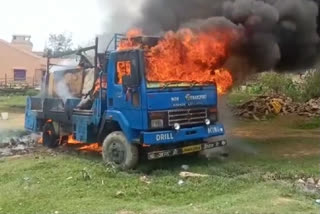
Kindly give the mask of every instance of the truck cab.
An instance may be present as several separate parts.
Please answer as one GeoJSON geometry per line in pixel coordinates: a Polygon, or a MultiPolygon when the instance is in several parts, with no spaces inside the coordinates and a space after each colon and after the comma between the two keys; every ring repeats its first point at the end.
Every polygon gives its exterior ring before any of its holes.
{"type": "Polygon", "coordinates": [[[224,135],[224,126],[218,122],[218,112],[217,105],[218,95],[216,86],[212,84],[174,83],[149,82],[146,77],[147,71],[145,49],[136,49],[119,51],[116,47],[114,51],[108,51],[103,57],[103,66],[96,66],[95,84],[92,88],[95,94],[91,93],[92,104],[83,109],[80,104],[83,103],[83,94],[77,97],[52,97],[45,93],[38,97],[31,97],[27,98],[25,129],[34,132],[43,132],[43,138],[44,144],[50,147],[57,147],[61,142],[61,138],[72,135],[74,139],[85,144],[99,142],[102,146],[102,155],[105,162],[112,163],[124,169],[134,168],[144,155],[150,160],[198,152],[203,150],[226,146],[227,142],[220,137],[224,135]]]}

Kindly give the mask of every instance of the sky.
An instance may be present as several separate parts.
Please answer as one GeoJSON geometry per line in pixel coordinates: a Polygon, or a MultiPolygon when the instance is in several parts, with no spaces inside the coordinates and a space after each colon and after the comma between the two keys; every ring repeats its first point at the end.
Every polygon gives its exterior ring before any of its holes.
{"type": "Polygon", "coordinates": [[[10,42],[13,34],[22,34],[31,35],[31,40],[34,45],[33,51],[42,51],[44,48],[50,33],[61,33],[65,32],[72,33],[73,38],[73,42],[75,46],[87,44],[94,39],[97,34],[103,33],[103,20],[105,16],[105,12],[100,9],[97,0],[2,0],[0,3],[0,38],[10,42]]]}

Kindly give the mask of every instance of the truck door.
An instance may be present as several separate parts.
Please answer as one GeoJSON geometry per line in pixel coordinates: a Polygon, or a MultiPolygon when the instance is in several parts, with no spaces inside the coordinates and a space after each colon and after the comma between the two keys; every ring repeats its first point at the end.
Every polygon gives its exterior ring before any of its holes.
{"type": "Polygon", "coordinates": [[[141,129],[143,125],[141,106],[141,85],[140,87],[141,78],[140,69],[139,50],[130,50],[132,51],[118,52],[113,54],[110,59],[109,64],[108,73],[110,70],[111,79],[108,78],[108,84],[111,88],[108,87],[108,109],[118,111],[122,113],[128,121],[131,128],[137,129],[141,129]]]}

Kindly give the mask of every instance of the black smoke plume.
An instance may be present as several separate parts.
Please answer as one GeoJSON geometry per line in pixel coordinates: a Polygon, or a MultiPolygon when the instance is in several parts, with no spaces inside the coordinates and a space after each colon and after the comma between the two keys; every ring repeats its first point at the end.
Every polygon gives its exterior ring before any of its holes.
{"type": "MultiPolygon", "coordinates": [[[[319,37],[317,33],[318,5],[317,1],[309,0],[198,0],[143,0],[137,1],[131,0],[129,5],[127,1],[117,3],[111,17],[122,17],[118,23],[116,19],[112,19],[118,28],[127,27],[125,22],[131,22],[128,28],[135,27],[143,28],[144,33],[154,35],[158,35],[170,30],[176,31],[184,27],[188,27],[194,30],[204,30],[210,28],[232,28],[241,32],[242,38],[235,47],[234,51],[236,55],[245,56],[251,64],[260,70],[270,69],[279,65],[289,65],[294,66],[304,63],[310,63],[317,52],[317,46],[319,42],[319,37]],[[135,14],[131,14],[132,3],[135,9],[135,14]]],[[[112,8],[112,4],[108,6],[112,8]]]]}

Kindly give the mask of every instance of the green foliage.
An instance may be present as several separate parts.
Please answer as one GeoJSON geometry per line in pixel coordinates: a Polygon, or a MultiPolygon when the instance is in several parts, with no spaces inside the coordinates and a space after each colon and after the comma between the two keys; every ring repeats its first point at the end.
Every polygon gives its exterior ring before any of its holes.
{"type": "Polygon", "coordinates": [[[24,111],[25,106],[26,102],[26,97],[24,96],[0,96],[0,110],[4,110],[9,112],[18,110],[20,111],[24,111]]]}
{"type": "Polygon", "coordinates": [[[291,128],[296,129],[308,130],[311,129],[316,129],[320,128],[320,118],[310,118],[312,119],[308,119],[301,121],[299,121],[293,124],[291,128]]]}
{"type": "Polygon", "coordinates": [[[26,93],[22,95],[31,96],[35,96],[39,94],[39,91],[34,89],[29,89],[25,92],[26,93]]]}
{"type": "Polygon", "coordinates": [[[232,106],[237,106],[242,104],[255,98],[257,94],[255,93],[249,93],[245,91],[238,90],[234,89],[228,96],[228,100],[227,98],[228,104],[230,104],[232,106]]]}
{"type": "Polygon", "coordinates": [[[68,33],[61,33],[59,34],[50,34],[49,37],[48,46],[45,51],[46,52],[53,54],[59,54],[67,52],[71,50],[72,50],[72,34],[68,33]]]}
{"type": "Polygon", "coordinates": [[[306,75],[305,81],[303,84],[303,95],[307,101],[308,100],[314,98],[320,97],[320,71],[315,71],[317,72],[310,72],[310,73],[306,75]]]}
{"type": "Polygon", "coordinates": [[[289,76],[285,74],[282,74],[273,72],[269,72],[261,75],[258,80],[262,86],[264,94],[282,94],[292,98],[295,101],[301,101],[302,96],[302,92],[301,88],[298,84],[293,81],[292,77],[289,76]]]}
{"type": "Polygon", "coordinates": [[[238,105],[260,95],[267,95],[278,94],[287,96],[291,98],[296,102],[305,102],[313,98],[320,97],[320,71],[308,73],[305,78],[300,81],[302,82],[294,82],[292,77],[290,75],[286,74],[271,72],[264,73],[258,76],[257,80],[248,84],[243,90],[243,87],[236,88],[230,93],[229,98],[229,103],[232,105],[238,105]]]}

